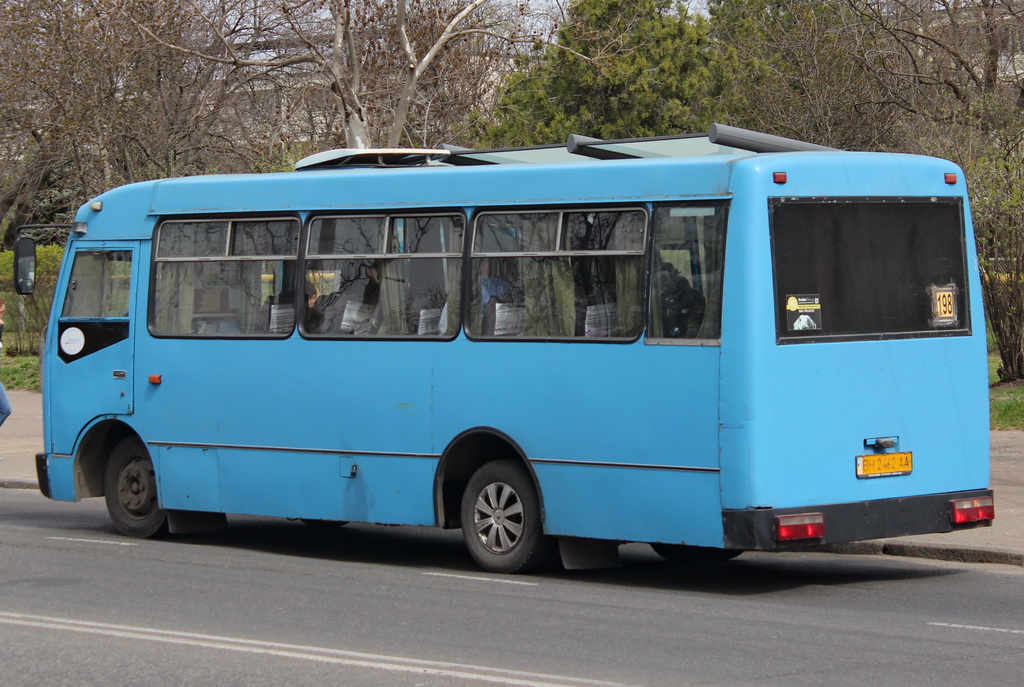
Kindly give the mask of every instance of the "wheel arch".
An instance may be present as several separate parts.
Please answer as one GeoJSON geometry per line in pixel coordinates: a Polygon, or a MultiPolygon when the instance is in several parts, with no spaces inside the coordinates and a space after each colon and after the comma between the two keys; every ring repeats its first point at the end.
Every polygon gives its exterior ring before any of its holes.
{"type": "Polygon", "coordinates": [[[505,459],[515,459],[523,465],[533,482],[539,502],[542,523],[544,519],[544,498],[538,477],[525,453],[516,441],[507,434],[492,427],[482,426],[468,429],[455,436],[442,453],[434,479],[434,495],[435,517],[437,525],[446,529],[461,527],[461,503],[468,481],[480,467],[490,462],[505,459]]]}
{"type": "Polygon", "coordinates": [[[116,419],[107,419],[99,422],[88,429],[79,444],[75,459],[74,475],[77,498],[83,498],[104,496],[104,473],[107,462],[116,445],[126,438],[139,435],[128,424],[116,419]]]}

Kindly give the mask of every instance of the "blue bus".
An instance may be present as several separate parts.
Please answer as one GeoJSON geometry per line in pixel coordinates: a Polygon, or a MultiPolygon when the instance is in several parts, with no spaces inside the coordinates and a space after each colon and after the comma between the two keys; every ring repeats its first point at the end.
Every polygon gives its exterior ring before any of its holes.
{"type": "MultiPolygon", "coordinates": [[[[506,573],[613,563],[623,542],[646,542],[666,558],[683,561],[726,559],[738,553],[990,526],[995,512],[989,482],[986,338],[978,270],[964,173],[949,161],[921,156],[847,152],[717,125],[704,135],[609,141],[573,136],[563,145],[497,150],[339,150],[311,156],[287,173],[179,178],[133,184],[104,193],[80,208],[66,251],[42,358],[45,447],[37,457],[40,488],[50,498],[68,501],[104,496],[113,523],[125,536],[146,537],[224,527],[227,514],[461,528],[472,558],[485,570],[506,573]]],[[[19,252],[18,290],[32,290],[32,247],[27,239],[19,252]]]]}

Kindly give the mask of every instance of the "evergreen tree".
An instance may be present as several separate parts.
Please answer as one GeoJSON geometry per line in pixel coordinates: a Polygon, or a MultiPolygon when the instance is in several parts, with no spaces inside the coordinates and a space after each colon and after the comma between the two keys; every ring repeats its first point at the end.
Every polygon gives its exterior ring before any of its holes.
{"type": "Polygon", "coordinates": [[[507,81],[492,121],[485,124],[484,145],[506,146],[561,142],[571,132],[606,139],[704,132],[716,115],[722,89],[722,72],[708,46],[709,26],[704,17],[688,13],[686,5],[665,0],[577,0],[569,6],[566,22],[559,28],[555,44],[539,47],[507,81]]]}

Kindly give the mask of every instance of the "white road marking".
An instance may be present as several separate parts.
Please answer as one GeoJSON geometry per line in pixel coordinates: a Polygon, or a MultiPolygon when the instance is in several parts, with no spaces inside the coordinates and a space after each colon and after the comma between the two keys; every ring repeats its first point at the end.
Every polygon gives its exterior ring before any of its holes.
{"type": "Polygon", "coordinates": [[[580,685],[598,687],[627,687],[621,683],[490,667],[366,653],[321,647],[299,645],[197,633],[171,631],[0,611],[0,624],[66,631],[134,640],[142,640],[201,648],[207,648],[398,672],[473,680],[490,683],[531,687],[576,687],[580,685]]]}
{"type": "Polygon", "coordinates": [[[46,539],[62,541],[79,542],[97,544],[115,545],[120,546],[134,546],[138,545],[137,543],[108,540],[104,540],[81,538],[59,537],[53,536],[49,536],[44,538],[46,539]]]}
{"type": "Polygon", "coordinates": [[[532,586],[538,586],[539,583],[522,581],[501,579],[479,576],[474,576],[453,574],[432,572],[426,572],[422,575],[461,579],[468,580],[492,582],[515,585],[532,586]]]}
{"type": "Polygon", "coordinates": [[[1019,634],[1024,635],[1024,629],[1015,629],[959,624],[936,622],[931,622],[927,625],[959,629],[963,629],[1013,634],[1019,634]]]}

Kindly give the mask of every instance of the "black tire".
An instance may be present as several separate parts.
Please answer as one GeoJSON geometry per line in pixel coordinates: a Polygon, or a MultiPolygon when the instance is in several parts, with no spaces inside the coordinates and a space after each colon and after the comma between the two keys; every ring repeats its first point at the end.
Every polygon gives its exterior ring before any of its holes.
{"type": "Polygon", "coordinates": [[[155,473],[149,453],[142,442],[136,437],[128,437],[116,445],[106,465],[104,477],[104,491],[107,510],[115,526],[121,533],[131,537],[144,538],[160,537],[168,533],[167,512],[159,506],[155,473]]]}
{"type": "Polygon", "coordinates": [[[508,459],[484,464],[471,478],[462,499],[461,514],[462,528],[467,547],[474,560],[484,569],[491,572],[511,574],[531,572],[547,567],[554,561],[557,550],[557,539],[543,533],[539,500],[532,478],[524,467],[516,460],[508,459]]]}
{"type": "Polygon", "coordinates": [[[693,565],[723,562],[734,558],[740,555],[743,551],[723,549],[712,547],[706,547],[657,543],[651,543],[651,548],[663,558],[674,563],[686,565],[693,565]]]}

